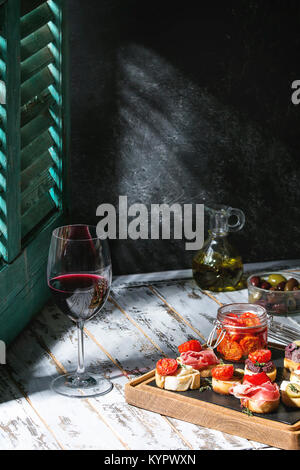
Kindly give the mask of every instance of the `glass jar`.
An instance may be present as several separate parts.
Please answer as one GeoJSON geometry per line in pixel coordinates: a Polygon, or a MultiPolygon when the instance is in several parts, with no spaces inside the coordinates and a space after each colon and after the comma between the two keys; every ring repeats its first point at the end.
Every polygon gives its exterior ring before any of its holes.
{"type": "Polygon", "coordinates": [[[295,274],[289,274],[286,272],[268,272],[264,273],[255,273],[250,276],[247,281],[248,291],[248,299],[251,303],[265,307],[269,315],[283,315],[300,313],[300,290],[278,291],[277,290],[273,291],[254,286],[251,282],[252,279],[256,277],[264,281],[268,281],[270,274],[283,276],[288,281],[293,278],[300,284],[300,277],[295,274]]]}
{"type": "Polygon", "coordinates": [[[230,304],[219,308],[217,316],[218,323],[217,332],[219,334],[223,331],[225,335],[217,350],[225,360],[235,362],[240,362],[245,360],[251,352],[261,349],[267,348],[268,336],[268,316],[265,308],[259,305],[240,303],[235,304],[230,304]]]}

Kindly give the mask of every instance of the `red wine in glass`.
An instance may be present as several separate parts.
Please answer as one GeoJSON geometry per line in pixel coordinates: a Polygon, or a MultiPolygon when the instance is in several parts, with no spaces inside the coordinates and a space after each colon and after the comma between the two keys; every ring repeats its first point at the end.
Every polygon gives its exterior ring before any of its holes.
{"type": "Polygon", "coordinates": [[[49,285],[53,299],[62,312],[64,313],[75,322],[89,320],[99,312],[106,301],[109,292],[107,280],[102,276],[90,274],[68,274],[66,275],[60,275],[49,280],[49,285]]]}
{"type": "Polygon", "coordinates": [[[84,324],[99,313],[106,301],[109,293],[111,282],[111,265],[110,254],[107,240],[98,239],[96,227],[85,225],[69,225],[57,228],[52,235],[49,251],[47,274],[48,285],[54,301],[61,311],[76,323],[78,331],[78,366],[76,372],[66,374],[55,379],[52,383],[52,390],[63,395],[73,397],[89,397],[102,395],[109,392],[112,388],[112,384],[101,375],[88,373],[85,369],[84,362],[84,324]]]}

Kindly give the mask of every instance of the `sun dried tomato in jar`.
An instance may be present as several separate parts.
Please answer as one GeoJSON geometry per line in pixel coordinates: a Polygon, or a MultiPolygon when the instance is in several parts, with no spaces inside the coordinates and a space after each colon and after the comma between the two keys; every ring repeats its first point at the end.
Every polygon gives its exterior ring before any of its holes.
{"type": "Polygon", "coordinates": [[[268,335],[268,318],[267,313],[264,307],[258,305],[246,304],[231,304],[221,307],[218,311],[217,317],[223,327],[226,331],[225,337],[217,349],[224,359],[229,361],[240,362],[246,359],[250,353],[267,347],[268,335]]]}

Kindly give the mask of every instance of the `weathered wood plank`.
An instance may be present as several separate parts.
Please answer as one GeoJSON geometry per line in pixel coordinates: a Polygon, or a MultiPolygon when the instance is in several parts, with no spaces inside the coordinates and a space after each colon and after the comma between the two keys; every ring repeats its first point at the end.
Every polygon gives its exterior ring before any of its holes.
{"type": "Polygon", "coordinates": [[[0,410],[0,450],[60,450],[59,444],[46,426],[36,414],[9,376],[5,368],[2,367],[0,378],[0,395],[1,399],[0,410]]]}
{"type": "Polygon", "coordinates": [[[193,279],[192,279],[182,281],[153,284],[149,287],[151,291],[165,302],[166,306],[174,310],[179,315],[185,319],[192,327],[199,330],[204,338],[207,338],[213,327],[213,323],[216,319],[217,313],[219,306],[216,302],[199,289],[193,279]]]}
{"type": "MultiPolygon", "coordinates": [[[[88,322],[89,334],[85,339],[86,361],[91,371],[96,372],[103,371],[106,376],[112,378],[114,389],[106,396],[88,400],[92,405],[104,418],[126,444],[133,449],[186,449],[190,448],[178,436],[166,420],[158,415],[131,407],[126,404],[123,390],[125,384],[133,373],[140,373],[139,366],[139,360],[134,357],[134,351],[130,351],[130,346],[137,348],[144,372],[146,365],[149,371],[159,356],[159,352],[145,341],[138,331],[134,331],[126,318],[112,305],[108,305],[103,314],[99,316],[98,321],[88,322]],[[117,353],[112,362],[104,353],[98,343],[109,334],[109,340],[105,342],[104,346],[112,355],[117,348],[117,353]],[[124,336],[118,347],[118,337],[116,333],[116,328],[124,332],[124,336]],[[98,325],[99,330],[90,332],[94,325],[98,325]],[[102,331],[99,339],[98,331],[102,331]],[[95,337],[95,342],[90,338],[95,337]]],[[[76,369],[77,345],[77,336],[75,327],[69,320],[58,312],[56,307],[48,306],[35,321],[32,326],[35,335],[40,336],[45,343],[46,347],[51,347],[51,352],[63,366],[71,370],[76,369]]]]}
{"type": "Polygon", "coordinates": [[[190,326],[172,310],[147,287],[138,287],[140,288],[113,289],[110,297],[112,297],[128,317],[137,327],[141,329],[154,345],[165,352],[168,355],[173,355],[178,353],[177,349],[178,345],[190,339],[198,336],[196,332],[200,324],[196,325],[194,329],[190,326]]]}
{"type": "Polygon", "coordinates": [[[31,404],[41,418],[45,421],[63,449],[124,449],[124,446],[99,415],[89,404],[86,400],[74,400],[56,394],[50,390],[50,381],[57,375],[59,367],[37,342],[32,334],[27,329],[14,343],[9,350],[7,360],[12,372],[13,377],[29,398],[31,404]]]}

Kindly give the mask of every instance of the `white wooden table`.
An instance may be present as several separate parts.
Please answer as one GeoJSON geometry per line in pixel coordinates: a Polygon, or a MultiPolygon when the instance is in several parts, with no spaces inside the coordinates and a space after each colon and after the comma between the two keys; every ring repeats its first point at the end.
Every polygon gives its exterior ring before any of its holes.
{"type": "MultiPolygon", "coordinates": [[[[114,280],[109,301],[99,316],[86,324],[85,337],[86,364],[93,370],[101,371],[115,384],[112,392],[102,397],[90,399],[72,399],[57,395],[50,390],[49,385],[54,376],[76,369],[77,351],[77,336],[75,327],[51,302],[9,348],[6,366],[1,366],[0,387],[0,449],[78,449],[135,450],[266,449],[262,444],[158,415],[129,406],[124,400],[124,386],[127,381],[153,368],[158,359],[165,355],[176,358],[177,346],[191,338],[205,339],[210,331],[220,303],[229,303],[237,301],[247,301],[247,291],[240,291],[228,294],[213,294],[201,292],[192,279],[190,270],[166,273],[120,277],[114,280]]],[[[281,317],[283,322],[295,325],[300,318],[281,317]]],[[[300,266],[300,260],[285,265],[300,266]]],[[[247,266],[252,271],[263,266],[247,266]]]]}

